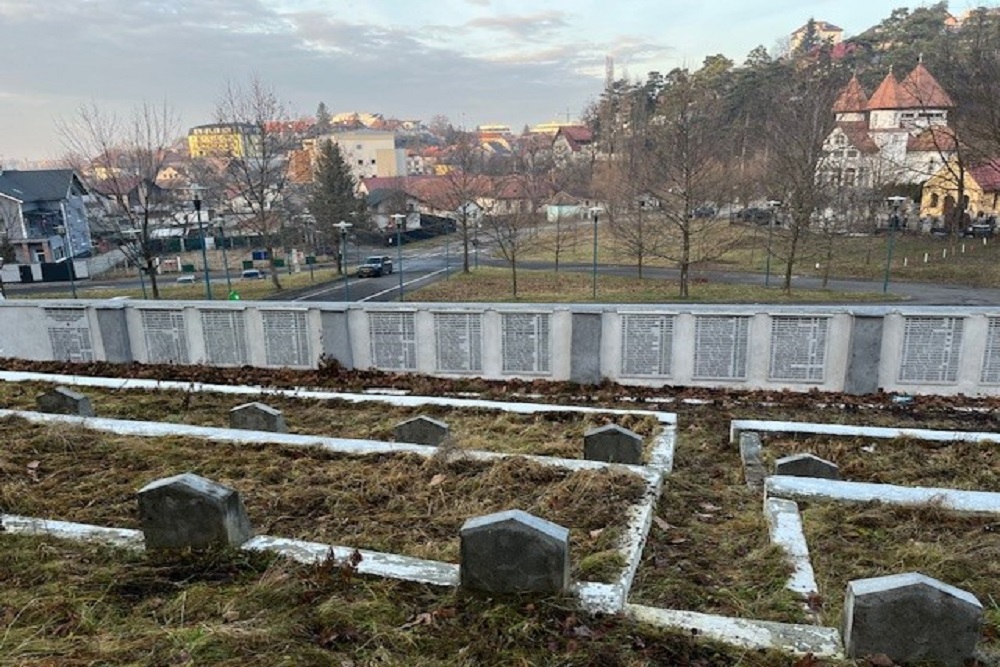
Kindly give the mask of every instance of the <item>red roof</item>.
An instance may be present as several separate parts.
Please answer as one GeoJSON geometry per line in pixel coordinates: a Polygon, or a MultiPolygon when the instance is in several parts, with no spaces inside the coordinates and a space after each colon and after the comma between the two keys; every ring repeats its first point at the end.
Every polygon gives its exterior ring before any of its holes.
{"type": "Polygon", "coordinates": [[[877,145],[870,135],[865,121],[857,121],[851,122],[841,121],[836,124],[839,129],[846,135],[851,146],[864,153],[878,153],[879,149],[877,145]]]}
{"type": "Polygon", "coordinates": [[[553,141],[560,136],[564,137],[573,152],[579,151],[583,146],[591,144],[593,140],[593,135],[591,130],[584,126],[564,126],[559,128],[553,141]]]}
{"type": "Polygon", "coordinates": [[[855,74],[839,95],[833,106],[833,113],[856,113],[866,111],[868,104],[868,99],[855,74]]]}
{"type": "Polygon", "coordinates": [[[1000,191],[1000,159],[993,159],[988,162],[968,169],[968,173],[979,185],[984,192],[995,192],[1000,191]]]}
{"type": "Polygon", "coordinates": [[[939,126],[926,129],[918,135],[909,137],[907,141],[907,152],[913,152],[941,151],[950,152],[956,150],[956,138],[952,129],[945,126],[939,126]]]}
{"type": "Polygon", "coordinates": [[[921,62],[920,62],[899,85],[904,95],[904,103],[910,108],[948,109],[955,106],[951,98],[921,62]]]}
{"type": "Polygon", "coordinates": [[[901,89],[897,80],[891,71],[890,71],[873,94],[868,103],[867,110],[886,110],[906,108],[903,103],[905,97],[901,89]]]}

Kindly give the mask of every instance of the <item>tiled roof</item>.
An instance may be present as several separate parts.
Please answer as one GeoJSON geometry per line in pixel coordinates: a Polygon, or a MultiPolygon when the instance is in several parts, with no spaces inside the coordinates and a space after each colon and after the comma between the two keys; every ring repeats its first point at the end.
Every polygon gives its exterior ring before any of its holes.
{"type": "Polygon", "coordinates": [[[976,181],[984,192],[996,192],[1000,191],[1000,159],[993,159],[983,164],[968,168],[969,175],[976,181]]]}
{"type": "Polygon", "coordinates": [[[905,96],[900,89],[899,84],[892,72],[890,71],[870,98],[867,107],[870,110],[887,110],[905,108],[903,105],[905,96]]]}
{"type": "Polygon", "coordinates": [[[834,113],[854,113],[867,111],[868,99],[856,75],[854,75],[849,82],[841,92],[833,106],[834,113]]]}
{"type": "Polygon", "coordinates": [[[851,146],[864,153],[875,153],[879,152],[879,148],[869,134],[866,121],[858,121],[856,122],[838,122],[837,127],[846,135],[851,146]]]}
{"type": "Polygon", "coordinates": [[[563,126],[558,130],[554,139],[563,136],[566,140],[570,148],[574,152],[578,152],[583,146],[591,144],[593,140],[593,136],[592,132],[589,128],[582,126],[563,126]]]}
{"type": "MultiPolygon", "coordinates": [[[[843,32],[843,29],[831,23],[824,21],[815,21],[814,19],[813,24],[816,31],[827,32],[843,32]]],[[[807,32],[809,27],[809,22],[803,25],[791,34],[796,35],[801,33],[803,34],[807,32]]]]}
{"type": "Polygon", "coordinates": [[[950,152],[956,150],[956,140],[955,135],[952,129],[944,126],[940,126],[927,129],[915,136],[911,136],[907,141],[907,152],[922,152],[937,151],[950,152]]]}
{"type": "Polygon", "coordinates": [[[899,85],[904,95],[904,101],[909,108],[944,109],[954,108],[954,102],[922,63],[921,61],[899,85]]]}

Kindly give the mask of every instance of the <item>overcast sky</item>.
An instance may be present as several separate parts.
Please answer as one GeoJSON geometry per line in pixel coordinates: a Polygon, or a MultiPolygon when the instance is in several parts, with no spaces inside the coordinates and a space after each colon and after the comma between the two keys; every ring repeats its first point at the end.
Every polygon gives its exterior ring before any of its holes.
{"type": "MultiPolygon", "coordinates": [[[[616,74],[642,78],[649,70],[667,71],[678,65],[697,67],[706,55],[720,52],[739,62],[759,43],[770,49],[811,16],[840,25],[849,37],[878,22],[902,3],[880,0],[707,0],[271,0],[0,0],[0,33],[6,57],[0,71],[0,159],[53,158],[63,153],[55,121],[72,117],[82,103],[94,102],[110,109],[127,109],[136,102],[165,100],[180,112],[185,126],[212,122],[217,93],[227,80],[244,80],[256,72],[300,115],[312,115],[321,99],[333,111],[370,111],[396,117],[426,119],[443,113],[456,124],[505,123],[513,128],[578,114],[601,90],[606,55],[615,57],[616,74]]],[[[951,2],[952,12],[965,10],[965,3],[951,2]]]]}

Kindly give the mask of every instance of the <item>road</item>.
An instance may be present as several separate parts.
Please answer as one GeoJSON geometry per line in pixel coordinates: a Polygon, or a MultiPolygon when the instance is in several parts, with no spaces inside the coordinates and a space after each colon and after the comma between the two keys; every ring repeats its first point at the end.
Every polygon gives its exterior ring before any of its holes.
{"type": "MultiPolygon", "coordinates": [[[[367,254],[385,253],[392,257],[395,270],[393,274],[372,278],[360,279],[354,276],[297,290],[288,290],[270,299],[286,301],[398,301],[401,275],[404,294],[461,270],[461,257],[457,234],[450,239],[440,238],[404,248],[401,264],[394,248],[368,249],[367,254]]],[[[888,292],[893,298],[885,300],[886,304],[899,304],[900,297],[908,304],[920,305],[975,306],[1000,306],[1000,289],[901,282],[891,281],[888,292]]],[[[765,285],[764,274],[697,270],[692,273],[692,279],[726,283],[765,285]]],[[[882,291],[882,281],[832,279],[827,288],[839,292],[877,293],[882,291]]],[[[69,297],[69,285],[65,283],[10,284],[5,287],[13,293],[54,292],[64,288],[69,297]]],[[[139,280],[134,278],[114,281],[81,281],[81,285],[106,289],[139,288],[139,280]]],[[[637,272],[634,266],[599,265],[599,275],[636,276],[637,272]]],[[[646,267],[643,273],[644,277],[673,281],[678,280],[678,270],[646,267]]],[[[793,276],[793,287],[815,289],[821,288],[821,278],[805,275],[793,276]]],[[[479,264],[486,266],[507,266],[503,261],[489,258],[489,247],[484,243],[481,249],[479,264]]],[[[561,270],[591,273],[592,264],[561,264],[561,270]]],[[[519,265],[526,269],[552,269],[552,264],[544,262],[524,262],[519,265]]],[[[225,276],[220,272],[212,272],[210,279],[213,285],[225,286],[225,276]]],[[[781,281],[781,275],[772,272],[770,283],[776,291],[781,281]]],[[[879,301],[866,301],[866,305],[876,305],[879,301]]]]}

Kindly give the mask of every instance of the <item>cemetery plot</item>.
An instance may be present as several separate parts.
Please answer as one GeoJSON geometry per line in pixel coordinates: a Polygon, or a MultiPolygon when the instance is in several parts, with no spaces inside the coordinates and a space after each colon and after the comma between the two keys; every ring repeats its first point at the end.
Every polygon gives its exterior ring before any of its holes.
{"type": "Polygon", "coordinates": [[[809,453],[839,465],[841,479],[860,482],[973,490],[1000,491],[1000,444],[986,442],[930,441],[913,438],[883,439],[859,437],[809,436],[791,436],[783,434],[762,434],[764,460],[768,471],[773,471],[775,459],[799,453],[809,453]]]}
{"type": "Polygon", "coordinates": [[[861,506],[831,502],[811,504],[801,512],[813,567],[821,595],[817,609],[824,625],[837,626],[840,621],[847,582],[851,580],[910,572],[920,572],[972,593],[984,603],[985,611],[981,644],[993,650],[1000,648],[1000,612],[992,601],[1000,599],[1000,525],[995,517],[964,516],[932,506],[904,508],[875,503],[861,506]]]}
{"type": "MultiPolygon", "coordinates": [[[[262,401],[282,412],[290,433],[391,441],[398,423],[421,415],[447,422],[451,432],[450,445],[469,450],[541,455],[565,458],[583,458],[584,435],[588,430],[614,423],[643,435],[647,455],[654,439],[662,431],[662,425],[650,414],[616,414],[593,412],[554,411],[522,414],[494,409],[436,406],[404,407],[375,402],[355,402],[344,400],[314,400],[274,395],[253,398],[204,391],[117,389],[76,386],[73,390],[87,395],[97,416],[119,419],[154,419],[158,421],[221,427],[229,427],[229,410],[250,400],[262,401]]],[[[0,382],[0,407],[19,410],[36,410],[35,397],[56,385],[36,382],[0,382]]]]}
{"type": "Polygon", "coordinates": [[[630,602],[672,609],[681,609],[729,616],[796,623],[808,622],[799,597],[784,587],[791,570],[781,548],[770,543],[759,490],[748,489],[743,482],[739,451],[729,445],[725,430],[729,423],[719,418],[721,411],[713,406],[700,406],[689,411],[680,428],[673,472],[666,479],[630,598],[630,602]]]}
{"type": "Polygon", "coordinates": [[[570,529],[574,579],[613,580],[625,565],[618,549],[630,509],[648,495],[647,482],[637,475],[605,469],[572,471],[515,457],[483,462],[444,454],[429,458],[411,454],[385,454],[353,457],[319,450],[268,445],[238,445],[187,438],[147,438],[116,435],[56,424],[31,424],[19,418],[0,420],[0,441],[7,443],[0,454],[0,504],[7,513],[118,527],[137,528],[135,492],[147,482],[189,471],[239,490],[258,533],[453,562],[457,561],[459,528],[466,519],[516,507],[570,529]]]}

